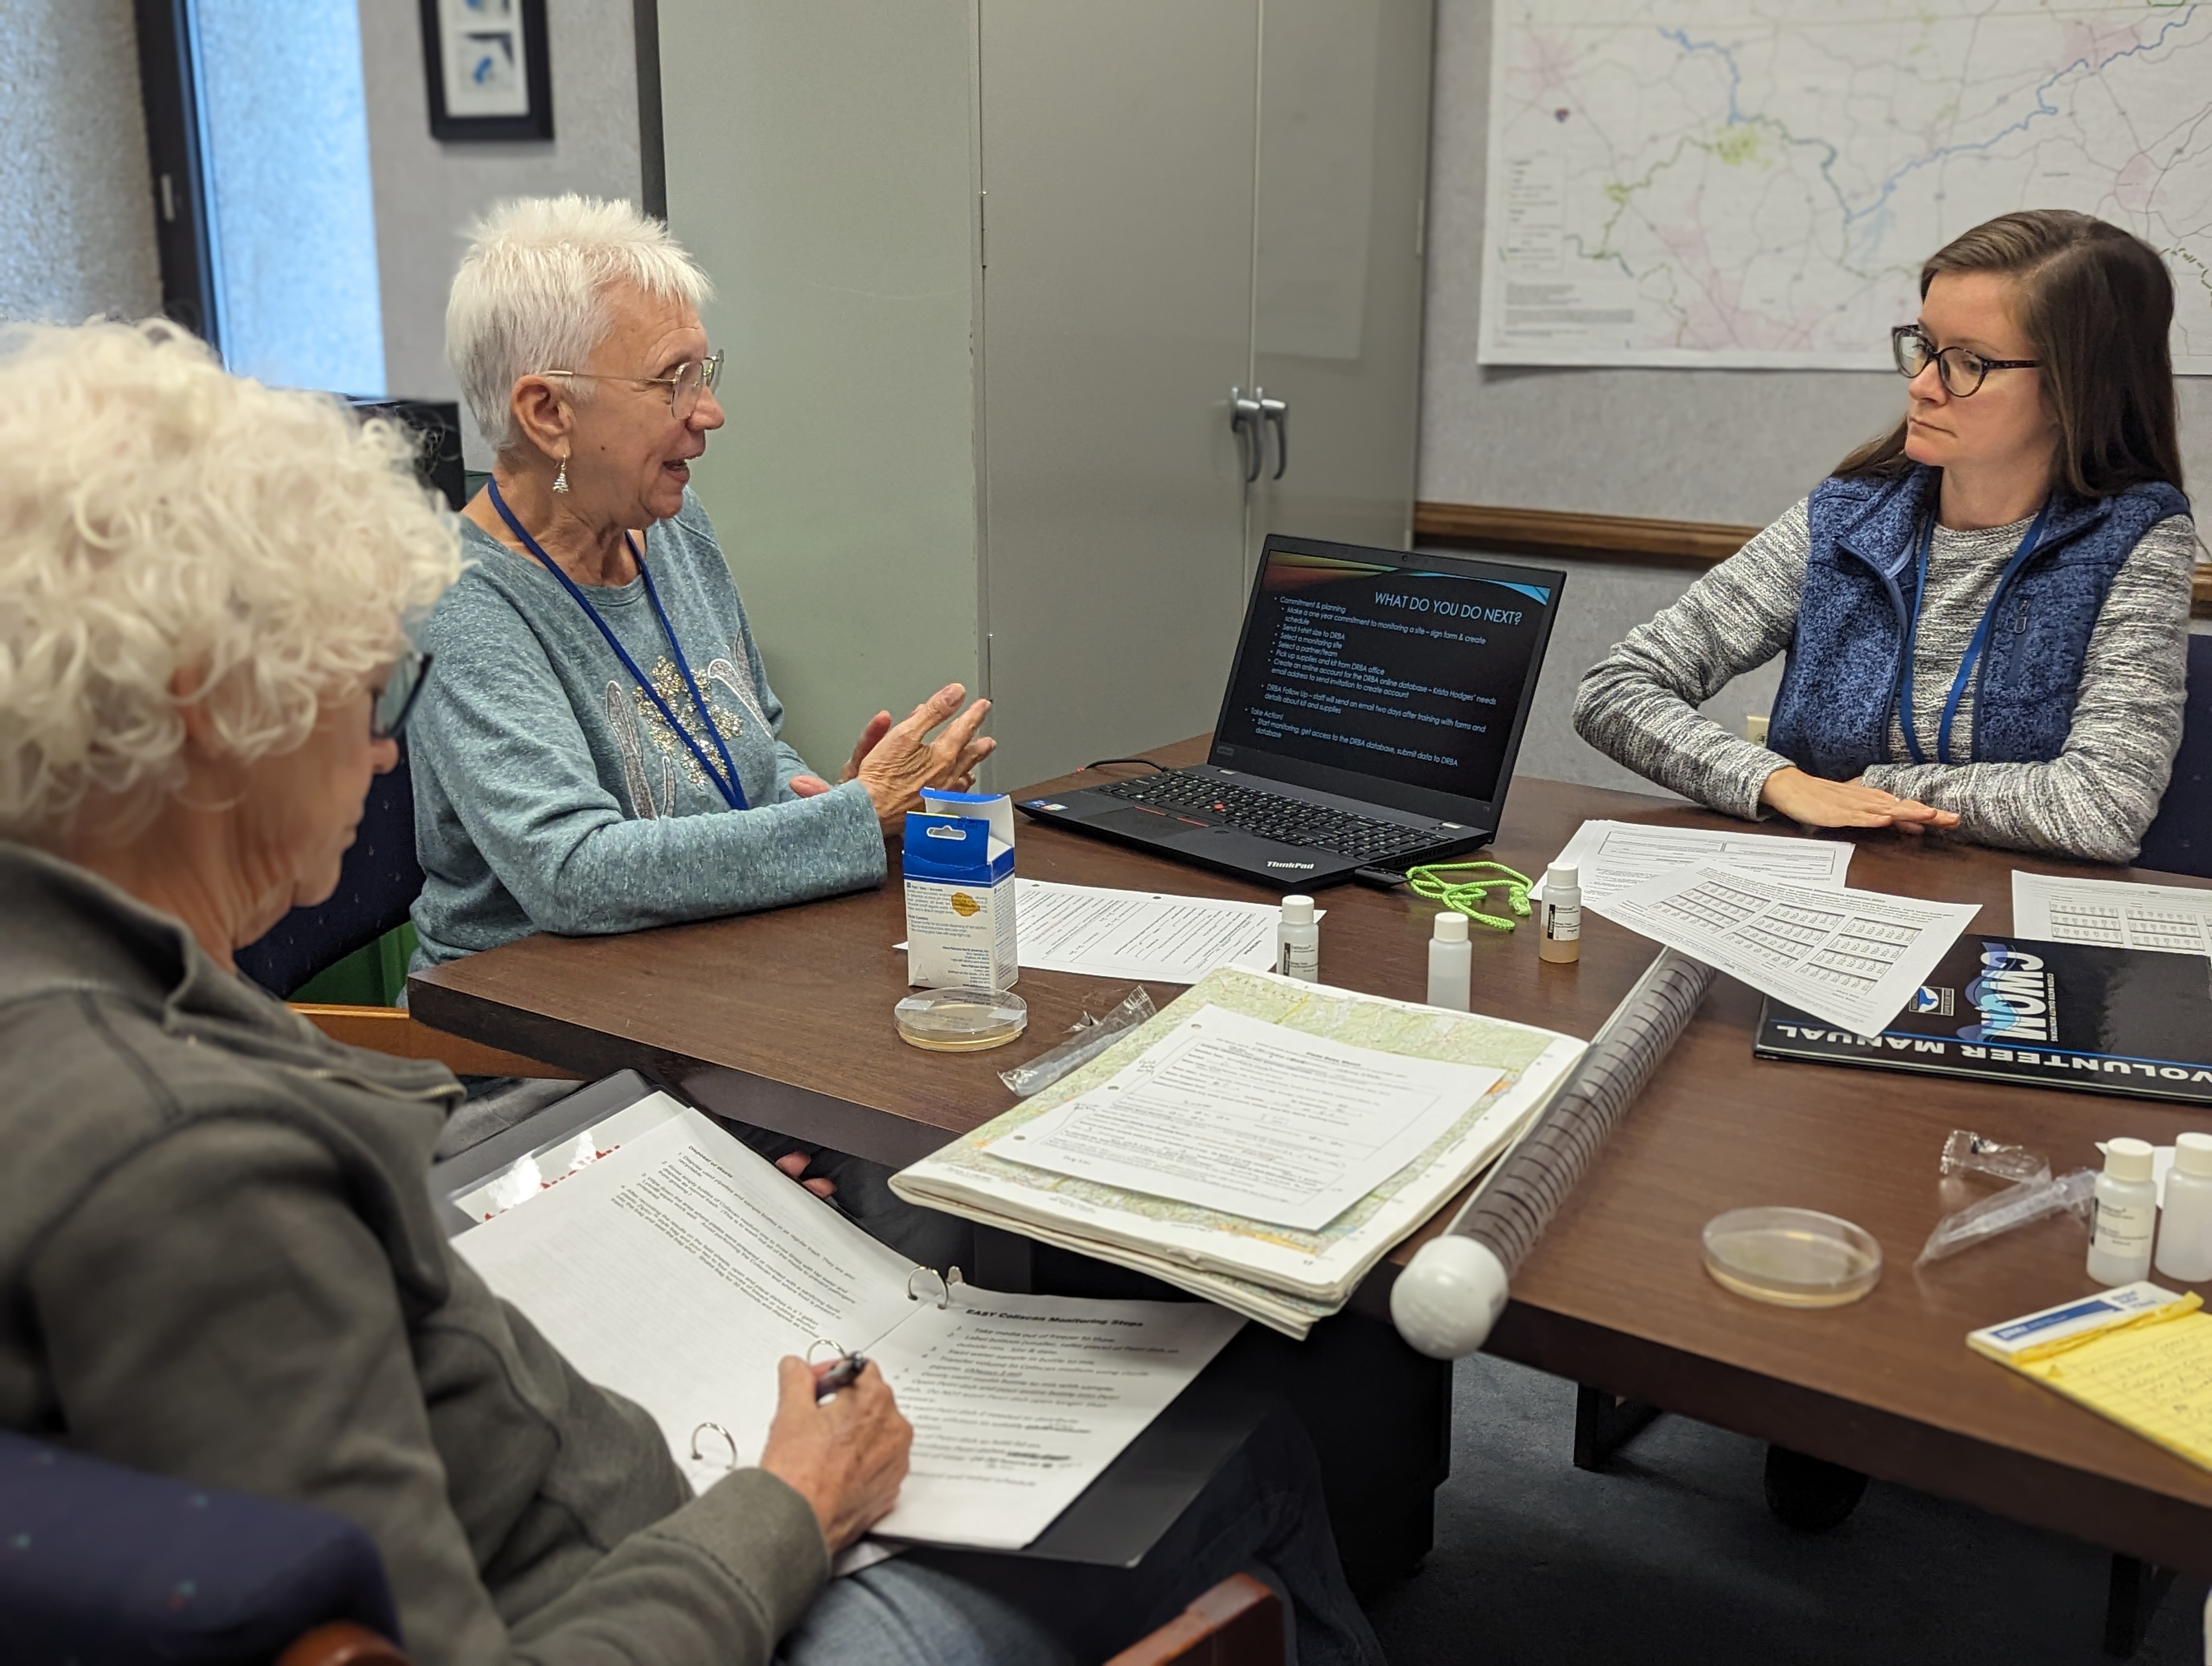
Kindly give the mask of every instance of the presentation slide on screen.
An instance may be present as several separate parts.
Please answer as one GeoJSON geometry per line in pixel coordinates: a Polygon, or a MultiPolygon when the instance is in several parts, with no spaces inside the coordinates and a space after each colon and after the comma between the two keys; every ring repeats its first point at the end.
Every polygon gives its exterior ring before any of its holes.
{"type": "Polygon", "coordinates": [[[1280,755],[1480,800],[1493,798],[1506,743],[1552,593],[1541,587],[1278,553],[1270,561],[1229,706],[1235,742],[1280,755]]]}

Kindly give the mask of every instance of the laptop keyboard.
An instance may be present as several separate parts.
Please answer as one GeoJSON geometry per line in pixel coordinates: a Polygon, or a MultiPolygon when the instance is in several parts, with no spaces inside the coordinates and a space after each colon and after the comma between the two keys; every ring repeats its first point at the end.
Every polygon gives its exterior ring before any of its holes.
{"type": "Polygon", "coordinates": [[[1170,812],[1185,810],[1204,812],[1211,821],[1286,844],[1326,849],[1370,864],[1402,853],[1431,847],[1443,842],[1437,831],[1376,820],[1301,800],[1259,792],[1189,771],[1169,771],[1111,784],[1097,789],[1109,796],[1170,812]]]}

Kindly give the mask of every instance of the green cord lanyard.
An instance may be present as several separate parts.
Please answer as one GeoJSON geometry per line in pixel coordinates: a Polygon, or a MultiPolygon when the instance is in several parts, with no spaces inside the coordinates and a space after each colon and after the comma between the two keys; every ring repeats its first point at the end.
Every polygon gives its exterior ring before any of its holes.
{"type": "Polygon", "coordinates": [[[1512,932],[1515,921],[1481,911],[1492,889],[1504,888],[1507,904],[1514,915],[1526,919],[1532,912],[1528,894],[1533,880],[1499,862],[1479,861],[1418,866],[1407,871],[1407,882],[1416,895],[1443,903],[1445,906],[1495,930],[1512,932]],[[1481,876],[1458,879],[1456,875],[1481,876]]]}

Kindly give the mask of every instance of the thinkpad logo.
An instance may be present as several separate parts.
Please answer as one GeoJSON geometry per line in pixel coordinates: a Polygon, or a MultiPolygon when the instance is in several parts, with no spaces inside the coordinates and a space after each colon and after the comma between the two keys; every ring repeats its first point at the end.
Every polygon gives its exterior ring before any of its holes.
{"type": "Polygon", "coordinates": [[[1316,865],[1312,863],[1270,860],[1265,865],[1270,868],[1279,868],[1305,870],[1312,870],[1316,865]]]}

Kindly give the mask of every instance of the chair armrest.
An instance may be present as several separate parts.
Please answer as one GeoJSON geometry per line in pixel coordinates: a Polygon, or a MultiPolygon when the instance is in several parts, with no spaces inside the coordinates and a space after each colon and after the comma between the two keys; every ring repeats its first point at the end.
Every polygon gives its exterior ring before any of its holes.
{"type": "Polygon", "coordinates": [[[391,1055],[442,1062],[457,1074],[524,1077],[576,1080],[587,1079],[577,1073],[438,1031],[419,1022],[404,1008],[295,1003],[291,1006],[336,1042],[391,1055]]]}
{"type": "Polygon", "coordinates": [[[410,1666],[405,1656],[390,1641],[362,1626],[349,1622],[336,1622],[315,1627],[293,1642],[278,1657],[276,1666],[410,1666]]]}
{"type": "Polygon", "coordinates": [[[1279,1666],[1283,1657],[1284,1617],[1279,1596],[1264,1583],[1239,1572],[1200,1595],[1179,1616],[1112,1657],[1106,1666],[1279,1666]]]}

